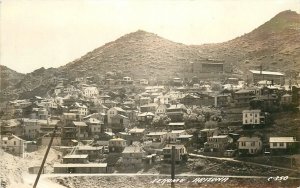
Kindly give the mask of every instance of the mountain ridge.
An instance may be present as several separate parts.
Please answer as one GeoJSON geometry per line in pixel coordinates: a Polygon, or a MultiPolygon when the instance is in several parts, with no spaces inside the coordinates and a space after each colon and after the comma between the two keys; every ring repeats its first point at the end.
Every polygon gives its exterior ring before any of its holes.
{"type": "Polygon", "coordinates": [[[30,85],[33,83],[35,89],[42,85],[45,86],[53,76],[58,77],[64,77],[73,81],[77,77],[83,77],[92,76],[99,82],[104,80],[107,72],[117,72],[123,76],[130,76],[135,79],[145,78],[154,80],[157,78],[167,80],[173,77],[182,77],[185,71],[185,67],[191,62],[198,62],[204,59],[215,59],[224,60],[224,67],[227,72],[237,74],[243,75],[250,69],[257,69],[262,65],[264,70],[285,72],[289,78],[300,72],[300,16],[297,12],[288,10],[279,13],[269,20],[252,31],[229,41],[220,43],[197,45],[187,45],[169,40],[152,33],[141,30],[126,34],[89,52],[77,59],[59,68],[45,69],[42,74],[35,76],[34,72],[26,75],[19,85],[20,89],[24,89],[23,83],[27,83],[27,90],[33,91],[30,85]]]}

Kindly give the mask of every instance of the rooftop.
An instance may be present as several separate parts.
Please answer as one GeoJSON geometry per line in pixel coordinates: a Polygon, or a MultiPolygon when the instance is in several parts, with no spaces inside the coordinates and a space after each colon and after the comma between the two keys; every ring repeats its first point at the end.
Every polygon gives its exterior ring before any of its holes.
{"type": "Polygon", "coordinates": [[[67,155],[62,158],[67,159],[75,159],[84,158],[82,159],[88,158],[88,157],[87,153],[86,155],[67,155]]]}
{"type": "Polygon", "coordinates": [[[270,144],[272,142],[296,142],[296,140],[292,137],[270,137],[269,140],[270,144]]]}
{"type": "Polygon", "coordinates": [[[70,164],[63,164],[57,163],[53,165],[54,169],[56,167],[69,167],[67,168],[76,167],[96,167],[103,168],[107,167],[107,163],[95,163],[79,164],[75,163],[77,164],[68,163],[70,164]]]}
{"type": "Polygon", "coordinates": [[[252,72],[254,74],[261,74],[261,73],[265,75],[271,75],[284,76],[284,74],[279,72],[264,71],[252,70],[249,71],[252,72]]]}

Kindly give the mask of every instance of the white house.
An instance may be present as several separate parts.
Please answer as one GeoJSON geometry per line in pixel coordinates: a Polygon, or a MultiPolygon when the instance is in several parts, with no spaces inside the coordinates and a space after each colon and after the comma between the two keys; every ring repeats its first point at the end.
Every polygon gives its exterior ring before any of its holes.
{"type": "Polygon", "coordinates": [[[85,116],[88,115],[88,107],[87,106],[76,102],[75,105],[76,110],[77,108],[77,115],[81,116],[85,116]]]}
{"type": "Polygon", "coordinates": [[[270,137],[269,140],[270,147],[271,153],[283,153],[292,152],[293,148],[294,147],[295,147],[297,142],[295,138],[291,137],[270,137]]]}
{"type": "Polygon", "coordinates": [[[122,162],[125,167],[128,168],[128,167],[131,168],[141,167],[142,165],[142,160],[145,154],[141,147],[137,146],[128,146],[127,148],[126,146],[122,153],[122,162]]]}
{"type": "Polygon", "coordinates": [[[243,110],[243,125],[260,125],[265,124],[265,114],[260,111],[262,110],[243,110]]]}
{"type": "Polygon", "coordinates": [[[88,87],[83,88],[83,92],[82,92],[84,96],[88,98],[97,97],[99,93],[98,89],[95,87],[90,86],[88,87]]]}
{"type": "Polygon", "coordinates": [[[260,138],[258,137],[242,137],[238,139],[238,146],[239,154],[243,155],[244,154],[255,154],[259,153],[262,149],[262,142],[260,138]]]}
{"type": "Polygon", "coordinates": [[[107,116],[108,124],[112,124],[112,120],[113,122],[112,118],[117,115],[125,115],[126,117],[126,111],[119,107],[112,107],[114,108],[110,108],[107,112],[107,116]]]}
{"type": "Polygon", "coordinates": [[[1,148],[6,151],[13,154],[14,155],[22,157],[24,157],[24,156],[26,149],[27,145],[27,141],[24,140],[14,135],[8,135],[6,136],[2,136],[1,143],[1,148]]]}
{"type": "Polygon", "coordinates": [[[171,143],[176,143],[177,138],[179,138],[179,136],[183,135],[187,135],[187,132],[184,130],[172,130],[172,131],[168,133],[168,139],[167,141],[171,143]]]}

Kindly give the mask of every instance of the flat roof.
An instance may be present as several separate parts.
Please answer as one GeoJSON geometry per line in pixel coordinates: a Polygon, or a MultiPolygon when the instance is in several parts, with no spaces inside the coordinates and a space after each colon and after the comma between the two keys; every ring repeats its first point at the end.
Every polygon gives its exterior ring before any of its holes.
{"type": "Polygon", "coordinates": [[[192,135],[179,135],[178,139],[179,138],[190,138],[194,136],[192,135]]]}
{"type": "Polygon", "coordinates": [[[85,159],[83,158],[88,158],[88,157],[87,153],[86,155],[67,155],[62,158],[67,159],[77,159],[81,158],[85,159]]]}
{"type": "Polygon", "coordinates": [[[179,125],[177,126],[184,125],[185,125],[185,122],[172,122],[168,124],[171,126],[176,126],[179,125]]]}
{"type": "Polygon", "coordinates": [[[58,168],[61,167],[59,168],[65,167],[69,168],[74,167],[94,167],[103,168],[107,167],[107,163],[91,163],[83,164],[77,163],[79,164],[75,163],[77,164],[72,163],[66,164],[57,163],[53,165],[54,168],[58,168]]]}
{"type": "Polygon", "coordinates": [[[167,134],[167,132],[150,132],[150,133],[146,135],[148,136],[158,136],[167,134]]]}
{"type": "Polygon", "coordinates": [[[103,146],[99,146],[95,147],[91,146],[74,146],[77,147],[77,150],[99,150],[103,149],[103,146]]]}
{"type": "Polygon", "coordinates": [[[260,74],[261,73],[265,75],[271,75],[284,76],[284,74],[279,72],[264,71],[254,70],[250,70],[250,72],[252,72],[254,74],[260,74]]]}
{"type": "Polygon", "coordinates": [[[81,122],[73,121],[73,123],[75,126],[79,126],[86,127],[88,125],[84,122],[81,122]]]}
{"type": "Polygon", "coordinates": [[[141,133],[145,132],[145,129],[141,129],[134,127],[136,128],[134,128],[130,130],[129,129],[129,133],[141,133]]]}
{"type": "Polygon", "coordinates": [[[182,133],[186,131],[184,130],[173,130],[170,132],[175,134],[178,133],[182,133]]]}
{"type": "Polygon", "coordinates": [[[296,142],[296,140],[292,137],[270,137],[269,140],[270,144],[272,142],[296,142]]]}
{"type": "Polygon", "coordinates": [[[258,137],[241,137],[237,140],[240,141],[259,141],[262,140],[258,137]]]}

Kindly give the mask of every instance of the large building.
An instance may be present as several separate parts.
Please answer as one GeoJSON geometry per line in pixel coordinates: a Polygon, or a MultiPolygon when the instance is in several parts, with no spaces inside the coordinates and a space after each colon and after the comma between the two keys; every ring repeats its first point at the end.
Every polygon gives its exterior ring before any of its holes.
{"type": "Polygon", "coordinates": [[[191,70],[189,70],[193,73],[223,73],[224,69],[223,61],[207,59],[206,60],[202,60],[198,62],[196,62],[190,63],[191,67],[190,66],[191,70]]]}
{"type": "Polygon", "coordinates": [[[254,70],[250,70],[250,72],[252,75],[252,82],[254,83],[258,83],[260,81],[264,80],[271,81],[275,84],[285,85],[285,77],[283,73],[278,72],[264,71],[254,70]]]}

